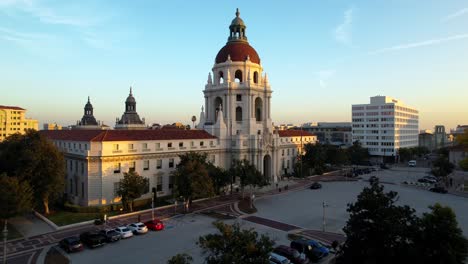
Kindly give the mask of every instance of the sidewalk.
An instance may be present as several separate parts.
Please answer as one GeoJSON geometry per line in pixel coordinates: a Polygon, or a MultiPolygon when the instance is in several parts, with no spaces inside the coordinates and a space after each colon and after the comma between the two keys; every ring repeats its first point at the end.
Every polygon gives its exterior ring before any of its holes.
{"type": "Polygon", "coordinates": [[[10,219],[9,222],[11,224],[21,233],[23,237],[30,237],[54,231],[55,230],[46,223],[40,219],[35,216],[35,215],[31,213],[24,216],[20,216],[10,219]]]}

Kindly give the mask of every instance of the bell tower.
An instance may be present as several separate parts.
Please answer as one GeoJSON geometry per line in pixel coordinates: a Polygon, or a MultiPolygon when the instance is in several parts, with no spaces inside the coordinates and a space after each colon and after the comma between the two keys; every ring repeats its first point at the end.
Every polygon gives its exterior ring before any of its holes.
{"type": "MultiPolygon", "coordinates": [[[[262,161],[272,144],[273,128],[271,117],[270,103],[272,91],[267,76],[263,71],[258,54],[254,48],[249,45],[246,34],[246,26],[237,8],[236,15],[229,27],[229,34],[227,43],[221,48],[216,57],[212,71],[208,73],[208,78],[204,89],[205,105],[204,112],[201,113],[199,128],[202,128],[224,141],[230,153],[226,162],[230,163],[234,159],[246,159],[257,166],[258,170],[263,171],[262,161]],[[220,119],[225,124],[226,130],[214,129],[220,119]],[[223,118],[219,119],[218,114],[223,114],[223,118]]],[[[268,165],[268,171],[272,171],[268,165]]]]}

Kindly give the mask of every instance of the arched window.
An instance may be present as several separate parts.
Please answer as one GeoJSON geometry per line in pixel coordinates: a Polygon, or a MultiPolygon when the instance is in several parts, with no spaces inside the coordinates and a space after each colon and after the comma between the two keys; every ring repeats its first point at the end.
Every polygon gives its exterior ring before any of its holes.
{"type": "Polygon", "coordinates": [[[235,82],[241,82],[243,81],[242,76],[242,72],[241,70],[237,70],[235,73],[235,82]]]}
{"type": "Polygon", "coordinates": [[[258,73],[259,72],[255,71],[253,77],[254,83],[258,83],[258,73]]]}
{"type": "Polygon", "coordinates": [[[219,71],[218,74],[218,84],[220,84],[224,83],[224,76],[222,71],[219,71]]]}
{"type": "Polygon", "coordinates": [[[261,98],[259,97],[258,96],[255,100],[255,115],[256,121],[262,121],[263,107],[263,102],[261,98]]]}
{"type": "Polygon", "coordinates": [[[218,114],[217,116],[219,109],[220,111],[220,105],[222,108],[222,99],[220,97],[216,97],[214,101],[214,108],[215,110],[214,115],[215,119],[214,122],[216,122],[217,118],[218,114]]]}
{"type": "Polygon", "coordinates": [[[242,109],[241,107],[237,107],[236,110],[236,121],[242,121],[242,109]]]}

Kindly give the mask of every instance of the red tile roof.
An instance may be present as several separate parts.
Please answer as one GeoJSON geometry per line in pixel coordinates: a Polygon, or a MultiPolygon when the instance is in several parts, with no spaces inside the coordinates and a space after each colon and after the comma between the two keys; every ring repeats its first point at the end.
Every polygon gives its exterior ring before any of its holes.
{"type": "Polygon", "coordinates": [[[0,109],[5,109],[20,110],[27,110],[16,106],[10,106],[0,105],[0,109]]]}
{"type": "Polygon", "coordinates": [[[232,42],[226,44],[218,53],[215,60],[216,63],[222,63],[226,61],[229,55],[232,61],[242,61],[242,62],[246,60],[247,56],[249,56],[251,62],[255,63],[260,64],[260,60],[259,56],[253,47],[251,47],[248,43],[244,42],[232,42]]]}
{"type": "Polygon", "coordinates": [[[190,139],[215,139],[215,137],[203,130],[151,130],[146,130],[47,130],[41,131],[42,134],[51,139],[58,140],[85,141],[91,141],[95,142],[106,141],[132,141],[155,140],[167,140],[190,139]]]}
{"type": "Polygon", "coordinates": [[[280,137],[298,137],[302,135],[303,136],[315,136],[315,134],[313,134],[307,131],[299,130],[278,130],[278,133],[280,137]]]}

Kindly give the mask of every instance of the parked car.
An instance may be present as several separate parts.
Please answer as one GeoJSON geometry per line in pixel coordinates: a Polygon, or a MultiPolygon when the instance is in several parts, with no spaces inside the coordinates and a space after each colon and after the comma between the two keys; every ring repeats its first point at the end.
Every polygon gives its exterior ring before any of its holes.
{"type": "Polygon", "coordinates": [[[144,223],[148,229],[156,231],[160,231],[164,229],[164,227],[165,227],[163,222],[157,219],[153,219],[155,220],[151,220],[144,223]]]}
{"type": "Polygon", "coordinates": [[[128,229],[134,233],[135,234],[144,234],[148,232],[148,228],[143,223],[139,222],[135,223],[134,223],[127,225],[128,229]]]}
{"type": "Polygon", "coordinates": [[[310,189],[319,189],[323,186],[318,182],[314,182],[310,187],[310,189]]]}
{"type": "Polygon", "coordinates": [[[430,183],[434,184],[432,183],[437,183],[437,181],[433,179],[425,178],[421,178],[417,180],[419,181],[417,182],[424,183],[430,183]]]}
{"type": "Polygon", "coordinates": [[[297,250],[290,247],[284,245],[280,245],[273,250],[274,253],[278,254],[287,258],[294,264],[305,264],[309,263],[309,259],[303,254],[299,253],[297,250]]]}
{"type": "Polygon", "coordinates": [[[270,264],[289,264],[291,263],[289,259],[285,257],[278,254],[271,252],[269,258],[270,264]]]}
{"type": "Polygon", "coordinates": [[[99,233],[106,237],[106,241],[108,242],[112,242],[119,241],[121,238],[121,234],[116,231],[113,229],[103,229],[105,230],[101,230],[99,233]]]}
{"type": "Polygon", "coordinates": [[[436,187],[435,187],[428,189],[432,192],[440,193],[444,194],[448,192],[447,191],[445,188],[438,186],[436,187]]]}
{"type": "Polygon", "coordinates": [[[386,164],[382,163],[381,165],[380,163],[380,168],[383,169],[389,169],[388,165],[387,167],[386,164]]]}
{"type": "Polygon", "coordinates": [[[69,253],[74,252],[82,251],[83,250],[83,246],[79,238],[80,237],[74,236],[70,237],[68,237],[63,239],[59,242],[59,246],[67,252],[69,253]]]}
{"type": "Polygon", "coordinates": [[[416,167],[416,163],[417,165],[416,160],[411,160],[408,162],[408,166],[411,167],[416,167]]]}
{"type": "Polygon", "coordinates": [[[96,232],[85,232],[80,235],[80,240],[86,245],[91,248],[99,247],[104,245],[106,241],[106,237],[96,232]]]}
{"type": "Polygon", "coordinates": [[[133,232],[128,228],[124,226],[120,226],[122,227],[118,227],[114,230],[121,235],[121,238],[129,238],[133,236],[133,232]]]}
{"type": "Polygon", "coordinates": [[[437,182],[438,180],[439,182],[439,178],[438,178],[434,176],[425,176],[422,178],[433,180],[437,182]]]}
{"type": "Polygon", "coordinates": [[[328,255],[329,253],[329,249],[325,246],[319,242],[314,240],[300,239],[291,242],[290,247],[296,249],[300,253],[302,253],[306,255],[310,260],[315,261],[316,261],[328,255]]]}

